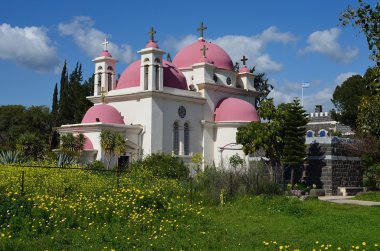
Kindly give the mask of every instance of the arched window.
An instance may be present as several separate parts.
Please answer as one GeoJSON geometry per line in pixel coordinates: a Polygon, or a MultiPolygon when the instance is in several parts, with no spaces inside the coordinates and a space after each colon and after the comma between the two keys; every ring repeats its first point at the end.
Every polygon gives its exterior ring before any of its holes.
{"type": "Polygon", "coordinates": [[[98,88],[97,89],[98,93],[96,94],[100,95],[101,93],[101,89],[102,75],[100,72],[98,75],[98,83],[97,84],[98,88]]]}
{"type": "Polygon", "coordinates": [[[189,138],[190,134],[189,125],[190,124],[186,123],[184,125],[184,155],[189,155],[190,151],[190,145],[189,138]]]}
{"type": "Polygon", "coordinates": [[[148,90],[148,81],[149,73],[148,71],[149,67],[147,64],[144,68],[144,90],[148,90]]]}
{"type": "Polygon", "coordinates": [[[319,132],[319,136],[322,137],[326,137],[326,130],[322,130],[319,132]]]}
{"type": "Polygon", "coordinates": [[[155,67],[155,86],[156,90],[159,90],[159,76],[160,78],[159,73],[159,67],[161,66],[157,65],[155,67]]]}
{"type": "Polygon", "coordinates": [[[112,90],[112,73],[108,73],[108,91],[112,90]]]}
{"type": "Polygon", "coordinates": [[[101,70],[103,69],[102,66],[100,66],[96,69],[101,70]]]}
{"type": "Polygon", "coordinates": [[[175,123],[174,121],[173,128],[173,153],[177,155],[178,155],[179,151],[179,126],[177,120],[175,123]]]}
{"type": "Polygon", "coordinates": [[[314,136],[314,132],[310,130],[308,131],[307,132],[307,137],[313,137],[314,136]]]}
{"type": "Polygon", "coordinates": [[[113,68],[110,66],[108,66],[107,70],[113,71],[113,68]]]}
{"type": "Polygon", "coordinates": [[[156,63],[160,63],[161,62],[159,58],[157,58],[153,61],[156,63]]]}

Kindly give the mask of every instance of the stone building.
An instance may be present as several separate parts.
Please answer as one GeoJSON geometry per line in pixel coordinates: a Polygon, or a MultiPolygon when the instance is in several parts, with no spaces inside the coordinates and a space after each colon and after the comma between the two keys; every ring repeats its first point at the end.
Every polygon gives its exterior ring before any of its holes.
{"type": "Polygon", "coordinates": [[[359,157],[354,157],[347,149],[348,145],[354,143],[354,139],[335,137],[333,136],[334,132],[340,131],[344,137],[354,134],[350,128],[332,119],[329,112],[322,112],[322,105],[317,105],[314,113],[311,113],[309,117],[310,121],[307,126],[306,144],[307,146],[307,161],[304,168],[303,179],[308,185],[315,185],[319,188],[324,190],[326,195],[334,195],[339,194],[339,187],[344,187],[357,188],[362,186],[363,175],[361,161],[359,157]]]}

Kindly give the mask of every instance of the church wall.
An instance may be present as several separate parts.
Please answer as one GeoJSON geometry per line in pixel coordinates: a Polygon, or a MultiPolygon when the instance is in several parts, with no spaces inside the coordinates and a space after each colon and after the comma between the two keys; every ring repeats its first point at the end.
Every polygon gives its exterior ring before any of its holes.
{"type": "Polygon", "coordinates": [[[179,129],[180,149],[179,154],[182,155],[184,154],[184,125],[187,121],[190,126],[190,133],[189,137],[190,147],[189,146],[190,155],[196,153],[202,152],[202,130],[200,122],[203,118],[203,105],[199,104],[191,103],[182,101],[182,102],[170,100],[162,100],[162,110],[166,112],[163,113],[163,148],[162,148],[164,152],[171,153],[173,149],[173,124],[176,120],[179,124],[179,129]],[[186,110],[186,116],[183,118],[181,118],[178,113],[179,106],[184,106],[186,110]]]}
{"type": "MultiPolygon", "coordinates": [[[[117,110],[121,112],[122,116],[124,117],[124,121],[126,125],[135,124],[140,124],[144,126],[144,131],[142,135],[142,144],[143,150],[142,155],[149,154],[151,153],[152,131],[152,98],[146,98],[138,100],[131,100],[119,102],[115,102],[108,104],[114,106],[117,110]]],[[[140,142],[133,142],[137,144],[140,142]]]]}
{"type": "Polygon", "coordinates": [[[203,129],[203,150],[204,164],[207,165],[211,165],[216,164],[218,163],[214,162],[214,127],[210,126],[205,126],[203,129]]]}
{"type": "Polygon", "coordinates": [[[234,148],[234,145],[230,145],[228,144],[235,143],[236,143],[236,136],[237,128],[235,127],[219,127],[215,128],[215,135],[214,154],[215,164],[220,167],[227,168],[229,167],[229,158],[237,153],[238,153],[241,158],[243,159],[245,158],[244,154],[242,150],[238,150],[228,149],[230,148],[234,148]],[[221,149],[221,148],[225,147],[225,149],[221,149]]]}

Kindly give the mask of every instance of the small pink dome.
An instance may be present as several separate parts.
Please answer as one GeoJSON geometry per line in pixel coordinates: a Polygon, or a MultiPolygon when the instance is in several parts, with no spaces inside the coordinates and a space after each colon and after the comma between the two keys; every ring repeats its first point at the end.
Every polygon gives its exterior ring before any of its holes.
{"type": "Polygon", "coordinates": [[[107,51],[109,50],[105,50],[98,56],[103,57],[101,56],[108,57],[112,57],[112,55],[107,51]]]}
{"type": "Polygon", "coordinates": [[[149,41],[146,46],[145,48],[157,48],[158,49],[159,48],[156,42],[154,41],[149,41]]]}
{"type": "Polygon", "coordinates": [[[242,122],[261,121],[254,106],[246,101],[240,99],[234,98],[225,98],[219,102],[215,109],[214,116],[214,122],[229,122],[234,121],[238,122],[242,122]]]}
{"type": "Polygon", "coordinates": [[[207,58],[213,63],[216,67],[229,70],[233,70],[233,64],[231,59],[229,56],[222,48],[215,44],[206,42],[205,40],[201,39],[194,43],[187,46],[179,51],[173,60],[173,64],[179,68],[191,67],[193,64],[198,63],[202,55],[200,50],[205,44],[208,49],[206,53],[207,58]]]}
{"type": "Polygon", "coordinates": [[[85,136],[85,144],[84,142],[83,150],[92,150],[94,149],[93,145],[91,141],[88,137],[85,136]]]}
{"type": "Polygon", "coordinates": [[[116,124],[124,124],[123,118],[120,113],[117,109],[109,105],[103,104],[98,104],[100,105],[95,105],[89,109],[88,110],[84,116],[81,123],[94,123],[99,122],[103,123],[116,124]]]}
{"type": "MultiPolygon", "coordinates": [[[[182,72],[177,69],[173,64],[163,59],[163,78],[164,86],[169,87],[186,90],[188,89],[186,79],[182,72]]],[[[141,60],[137,60],[126,68],[122,74],[118,82],[116,89],[122,89],[132,87],[136,87],[140,85],[140,70],[141,60]]]]}
{"type": "Polygon", "coordinates": [[[250,70],[245,66],[244,66],[240,69],[239,73],[250,73],[250,70]]]}

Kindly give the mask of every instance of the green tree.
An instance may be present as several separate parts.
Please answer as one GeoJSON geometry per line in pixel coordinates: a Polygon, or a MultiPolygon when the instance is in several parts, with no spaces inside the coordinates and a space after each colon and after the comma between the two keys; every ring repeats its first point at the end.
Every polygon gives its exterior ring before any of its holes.
{"type": "Polygon", "coordinates": [[[66,60],[62,69],[60,83],[59,104],[58,122],[57,125],[69,124],[70,123],[70,119],[72,115],[70,111],[71,111],[70,97],[69,96],[70,92],[69,87],[69,82],[67,69],[67,65],[66,60]]]}
{"type": "Polygon", "coordinates": [[[364,133],[369,133],[373,134],[377,137],[379,138],[380,136],[380,94],[375,94],[377,95],[367,96],[363,96],[360,103],[358,110],[358,117],[357,121],[359,130],[364,133]]]}
{"type": "Polygon", "coordinates": [[[82,134],[74,135],[71,133],[67,133],[60,136],[61,143],[60,148],[62,152],[66,153],[73,156],[79,157],[82,153],[85,141],[85,136],[82,134]]]}
{"type": "Polygon", "coordinates": [[[283,132],[283,148],[281,156],[283,164],[288,165],[291,169],[291,183],[293,188],[295,182],[295,171],[303,164],[306,157],[306,147],[305,143],[306,127],[305,127],[308,121],[307,115],[300,104],[299,99],[294,99],[292,103],[287,104],[286,111],[284,115],[283,132]]]}
{"type": "Polygon", "coordinates": [[[114,157],[118,157],[127,150],[127,145],[125,140],[121,134],[117,132],[113,132],[109,130],[102,130],[101,134],[100,135],[100,142],[101,146],[104,151],[104,156],[107,163],[107,170],[110,169],[110,164],[114,157]]]}
{"type": "Polygon", "coordinates": [[[359,75],[355,75],[350,77],[341,84],[336,87],[331,100],[335,107],[335,108],[332,112],[332,117],[333,119],[351,127],[354,131],[357,127],[358,106],[360,102],[362,96],[368,95],[369,91],[366,87],[366,83],[365,78],[359,75]]]}
{"type": "Polygon", "coordinates": [[[341,14],[340,21],[343,26],[346,26],[350,24],[364,34],[367,40],[368,45],[369,49],[372,53],[372,58],[377,64],[377,66],[380,66],[380,6],[378,2],[374,6],[362,0],[358,0],[359,5],[355,7],[350,6],[341,14]]]}
{"type": "Polygon", "coordinates": [[[57,119],[59,107],[58,100],[58,92],[57,83],[56,83],[54,88],[52,104],[52,112],[51,110],[52,116],[52,125],[55,126],[57,125],[57,119]]]}
{"type": "Polygon", "coordinates": [[[17,151],[19,151],[25,157],[29,159],[36,160],[42,158],[47,149],[47,146],[45,142],[39,137],[36,134],[27,132],[20,135],[17,140],[16,147],[17,151]]]}
{"type": "Polygon", "coordinates": [[[32,133],[36,135],[45,142],[47,143],[48,141],[51,129],[51,116],[49,108],[45,106],[34,106],[27,108],[23,106],[19,105],[10,105],[8,106],[0,106],[0,148],[5,149],[14,150],[16,146],[16,142],[18,137],[22,134],[27,132],[32,133]]]}
{"type": "Polygon", "coordinates": [[[245,154],[253,154],[260,149],[264,150],[266,156],[270,161],[272,168],[272,174],[275,167],[282,167],[284,163],[291,164],[300,163],[299,161],[305,157],[305,151],[301,158],[301,149],[305,149],[304,142],[304,138],[306,133],[304,127],[307,123],[306,115],[304,110],[302,110],[297,99],[294,100],[293,103],[287,104],[281,104],[276,107],[273,102],[273,99],[263,100],[259,110],[259,115],[264,122],[263,123],[253,122],[239,128],[236,137],[237,143],[242,144],[245,154]],[[292,160],[289,156],[285,156],[293,151],[298,154],[292,160]],[[301,133],[303,134],[301,141],[301,133]]]}
{"type": "MultiPolygon", "coordinates": [[[[274,87],[269,82],[265,75],[265,73],[258,73],[254,75],[254,86],[257,92],[258,91],[260,94],[260,96],[256,98],[255,106],[257,110],[259,108],[262,101],[267,100],[267,97],[274,87]]],[[[254,72],[255,68],[254,66],[251,70],[252,74],[254,72]]]]}
{"type": "Polygon", "coordinates": [[[263,101],[258,112],[261,119],[267,122],[263,123],[253,122],[239,128],[238,129],[236,139],[238,143],[243,145],[243,150],[245,154],[253,154],[260,149],[264,150],[266,156],[269,160],[273,169],[277,166],[281,166],[281,159],[283,147],[283,121],[285,109],[285,105],[274,106],[273,99],[269,99],[263,101]]]}

